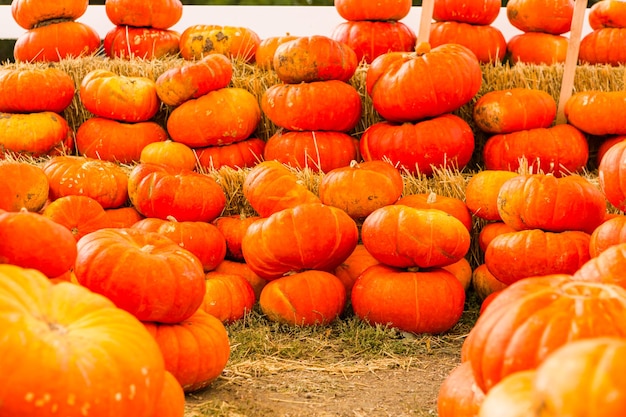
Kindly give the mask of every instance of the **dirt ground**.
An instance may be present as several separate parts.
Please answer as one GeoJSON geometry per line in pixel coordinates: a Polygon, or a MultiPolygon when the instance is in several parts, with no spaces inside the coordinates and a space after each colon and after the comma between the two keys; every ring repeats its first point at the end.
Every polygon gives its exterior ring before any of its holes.
{"type": "Polygon", "coordinates": [[[205,390],[188,395],[186,417],[215,416],[238,417],[242,416],[271,417],[372,417],[437,416],[436,400],[439,387],[451,369],[459,363],[459,356],[455,351],[446,349],[446,353],[418,356],[377,359],[366,363],[351,362],[337,363],[332,366],[317,366],[306,361],[289,361],[268,359],[263,363],[245,369],[257,369],[257,375],[226,368],[222,376],[205,390]]]}

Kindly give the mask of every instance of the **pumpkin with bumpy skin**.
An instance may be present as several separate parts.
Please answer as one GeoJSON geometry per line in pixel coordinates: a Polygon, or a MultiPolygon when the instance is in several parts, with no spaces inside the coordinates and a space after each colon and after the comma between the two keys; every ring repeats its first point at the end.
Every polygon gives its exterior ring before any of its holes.
{"type": "Polygon", "coordinates": [[[453,216],[439,209],[420,209],[398,204],[381,207],[371,213],[363,222],[361,229],[361,240],[369,252],[380,262],[387,265],[402,268],[418,267],[423,268],[440,267],[457,262],[467,254],[471,241],[469,232],[463,223],[453,216]]]}
{"type": "Polygon", "coordinates": [[[367,268],[356,281],[352,289],[351,300],[354,313],[362,320],[372,325],[386,325],[407,332],[437,334],[448,331],[459,321],[463,311],[465,299],[465,292],[461,283],[453,274],[441,268],[426,269],[417,271],[400,269],[380,264],[367,268]]]}
{"type": "Polygon", "coordinates": [[[359,63],[355,51],[349,46],[324,35],[301,36],[291,41],[283,43],[276,48],[273,58],[273,68],[278,78],[285,83],[294,84],[333,80],[348,82],[354,74],[359,63]]]}
{"type": "Polygon", "coordinates": [[[272,321],[293,326],[311,326],[316,325],[321,326],[326,325],[337,319],[344,309],[347,301],[345,289],[342,283],[332,273],[319,270],[308,270],[289,275],[270,281],[262,290],[259,299],[259,305],[263,313],[272,321]]]}
{"type": "Polygon", "coordinates": [[[261,41],[259,35],[253,30],[247,27],[197,24],[187,27],[181,34],[179,47],[181,56],[187,60],[198,60],[210,54],[217,53],[225,55],[232,60],[237,60],[250,63],[254,62],[256,51],[261,41]]]}
{"type": "Polygon", "coordinates": [[[30,163],[26,161],[14,160],[0,160],[0,210],[4,210],[14,212],[24,209],[33,212],[37,212],[41,210],[47,202],[49,193],[49,186],[48,179],[41,166],[30,163]]]}
{"type": "Polygon", "coordinates": [[[339,265],[351,254],[358,242],[358,230],[355,221],[340,209],[319,203],[307,203],[284,209],[252,223],[248,228],[242,240],[242,251],[245,261],[254,272],[268,280],[276,279],[286,274],[306,270],[314,270],[331,271],[339,265]]]}
{"type": "Polygon", "coordinates": [[[428,43],[421,43],[413,53],[391,52],[380,56],[374,60],[368,68],[366,78],[366,89],[371,98],[374,109],[386,120],[396,122],[413,122],[423,119],[442,115],[456,110],[471,100],[478,92],[482,83],[482,72],[476,55],[467,47],[457,44],[446,44],[431,48],[428,43]],[[445,78],[438,82],[434,74],[445,74],[445,78]]]}
{"type": "Polygon", "coordinates": [[[622,318],[626,307],[626,290],[616,285],[584,282],[573,280],[571,275],[557,274],[528,278],[517,282],[502,290],[478,319],[465,340],[462,349],[462,361],[471,360],[477,385],[487,393],[502,379],[516,372],[535,369],[555,351],[562,346],[577,340],[606,336],[624,337],[626,333],[626,324],[622,318]]]}
{"type": "Polygon", "coordinates": [[[338,13],[343,19],[351,21],[361,21],[365,20],[376,21],[381,21],[400,20],[407,16],[410,11],[412,3],[408,0],[385,0],[381,1],[343,0],[334,0],[334,6],[338,13]]]}
{"type": "Polygon", "coordinates": [[[74,272],[79,283],[93,291],[107,297],[119,307],[129,312],[142,321],[154,321],[166,323],[175,323],[189,318],[201,305],[205,287],[204,271],[200,260],[189,251],[182,248],[174,241],[159,233],[130,228],[119,229],[105,228],[89,233],[77,242],[78,252],[74,268],[74,272]]]}
{"type": "Polygon", "coordinates": [[[108,18],[114,25],[126,25],[136,27],[149,27],[161,29],[167,29],[178,23],[182,16],[183,12],[183,5],[180,0],[153,0],[149,2],[139,2],[131,0],[107,0],[105,3],[105,11],[108,18]]]}
{"type": "Polygon", "coordinates": [[[0,365],[3,375],[0,392],[3,416],[49,417],[60,415],[82,415],[87,408],[91,416],[120,415],[142,417],[153,417],[156,410],[156,404],[162,390],[164,378],[164,361],[158,345],[136,318],[115,306],[113,302],[79,285],[65,282],[54,284],[38,271],[10,265],[0,265],[0,323],[4,341],[0,346],[0,365]],[[30,370],[33,366],[37,369],[36,380],[30,370]]]}
{"type": "Polygon", "coordinates": [[[25,29],[32,29],[46,21],[59,19],[72,20],[76,20],[86,13],[88,6],[88,0],[68,0],[48,1],[44,2],[32,0],[15,0],[11,2],[11,13],[13,18],[18,25],[25,29]]]}
{"type": "Polygon", "coordinates": [[[75,86],[73,78],[65,71],[56,67],[49,66],[45,67],[29,67],[17,69],[0,69],[0,89],[3,93],[0,97],[0,112],[15,113],[31,113],[47,111],[61,113],[71,104],[74,97],[75,86]]]}
{"type": "Polygon", "coordinates": [[[375,210],[384,206],[395,203],[401,197],[404,187],[402,175],[390,162],[376,160],[359,163],[354,159],[349,165],[327,171],[320,181],[318,192],[321,202],[342,209],[351,217],[355,219],[364,219],[375,210]]]}
{"type": "Polygon", "coordinates": [[[213,177],[196,172],[158,164],[144,163],[135,165],[128,176],[128,195],[131,202],[136,209],[146,217],[154,217],[165,220],[172,217],[179,221],[199,221],[210,222],[221,214],[226,205],[226,197],[223,189],[213,177]]]}

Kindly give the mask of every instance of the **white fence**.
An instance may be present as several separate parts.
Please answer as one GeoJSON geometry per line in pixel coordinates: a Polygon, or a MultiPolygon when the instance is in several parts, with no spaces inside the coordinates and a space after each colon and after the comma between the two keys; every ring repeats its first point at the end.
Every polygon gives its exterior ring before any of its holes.
{"type": "MultiPolygon", "coordinates": [[[[184,5],[182,19],[171,29],[181,32],[190,26],[198,24],[213,24],[227,26],[242,26],[254,30],[262,39],[268,37],[289,34],[300,36],[323,35],[330,36],[335,26],[344,21],[333,6],[202,6],[184,5]]],[[[103,37],[114,26],[108,19],[103,5],[92,5],[79,20],[95,29],[103,37]]],[[[11,15],[10,6],[0,6],[0,39],[15,39],[26,31],[16,24],[11,15]]],[[[493,25],[501,30],[507,40],[520,32],[510,24],[506,16],[506,9],[502,8],[500,13],[493,25]]],[[[421,13],[421,7],[413,7],[408,16],[402,21],[418,33],[421,13]]],[[[587,18],[585,18],[583,36],[591,31],[587,18]]]]}

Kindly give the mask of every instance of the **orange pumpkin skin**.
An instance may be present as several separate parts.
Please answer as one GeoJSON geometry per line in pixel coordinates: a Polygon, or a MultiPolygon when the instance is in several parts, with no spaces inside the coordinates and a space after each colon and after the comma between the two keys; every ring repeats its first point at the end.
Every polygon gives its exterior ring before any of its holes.
{"type": "Polygon", "coordinates": [[[338,277],[343,284],[346,290],[347,297],[350,298],[352,289],[359,276],[369,267],[380,263],[367,249],[362,243],[359,243],[351,254],[333,271],[334,275],[338,277]]]}
{"type": "Polygon", "coordinates": [[[72,269],[77,256],[77,248],[75,239],[69,229],[47,217],[40,214],[26,211],[18,212],[0,212],[0,264],[10,264],[25,268],[35,269],[51,278],[59,276],[72,269]]]}
{"type": "Polygon", "coordinates": [[[359,145],[362,158],[366,161],[387,159],[400,170],[415,174],[431,176],[436,168],[453,168],[463,169],[471,159],[475,145],[474,133],[468,123],[457,115],[448,114],[412,123],[408,122],[399,124],[384,121],[375,123],[366,128],[361,136],[359,145]]]}
{"type": "Polygon", "coordinates": [[[191,316],[178,322],[170,323],[144,322],[145,329],[153,336],[161,350],[165,363],[165,369],[173,374],[185,392],[193,392],[209,386],[212,382],[220,376],[226,365],[230,356],[230,345],[227,330],[219,319],[205,312],[201,309],[197,309],[191,316]]]}
{"type": "Polygon", "coordinates": [[[184,417],[186,400],[184,391],[181,385],[171,372],[165,370],[164,379],[164,385],[156,405],[156,409],[159,410],[159,415],[162,417],[184,417]]]}
{"type": "Polygon", "coordinates": [[[326,325],[337,319],[344,309],[347,301],[345,289],[342,283],[332,273],[316,270],[307,270],[270,281],[262,290],[259,300],[259,305],[264,314],[272,321],[297,326],[326,325]]]}
{"type": "Polygon", "coordinates": [[[233,215],[220,216],[213,221],[213,225],[221,232],[224,237],[226,244],[226,251],[225,258],[231,260],[242,262],[245,260],[244,259],[241,248],[241,242],[250,225],[260,218],[259,216],[246,216],[237,214],[233,215]]]}
{"type": "Polygon", "coordinates": [[[296,84],[274,84],[265,90],[261,98],[261,108],[264,113],[274,124],[287,130],[300,131],[313,131],[317,130],[347,132],[355,128],[361,117],[362,111],[362,103],[360,95],[354,86],[345,82],[337,80],[320,81],[296,84]]]}
{"type": "Polygon", "coordinates": [[[72,132],[65,118],[55,112],[47,112],[31,113],[0,113],[0,156],[6,153],[12,153],[37,157],[51,154],[63,146],[72,132]]]}
{"type": "Polygon", "coordinates": [[[255,301],[259,299],[262,288],[266,285],[268,281],[254,273],[245,262],[233,261],[226,259],[216,267],[213,272],[227,274],[235,274],[244,277],[251,285],[253,289],[255,297],[255,301]]]}
{"type": "Polygon", "coordinates": [[[621,211],[626,210],[626,185],[624,182],[622,172],[624,168],[624,164],[622,164],[623,156],[626,151],[626,142],[618,142],[606,151],[598,167],[598,178],[599,186],[609,203],[621,211]]]}
{"type": "Polygon", "coordinates": [[[58,62],[63,59],[85,57],[96,53],[101,44],[100,36],[95,29],[88,25],[77,21],[62,21],[31,29],[19,36],[14,46],[13,54],[16,62],[58,62]]]}
{"type": "Polygon", "coordinates": [[[217,53],[225,55],[233,60],[239,60],[250,63],[254,61],[256,51],[261,41],[259,35],[250,28],[234,26],[208,25],[199,24],[187,27],[181,34],[180,43],[180,53],[183,58],[189,60],[196,60],[213,53],[217,53]]]}
{"type": "Polygon", "coordinates": [[[626,344],[622,337],[598,337],[587,340],[579,340],[565,345],[557,350],[538,367],[533,380],[532,399],[541,406],[534,406],[546,415],[566,415],[574,413],[581,413],[590,415],[602,409],[602,415],[616,417],[626,414],[626,392],[623,382],[626,369],[622,359],[626,351],[626,344]],[[578,405],[574,405],[580,398],[582,391],[590,400],[578,405]]]}
{"type": "Polygon", "coordinates": [[[575,92],[566,102],[564,108],[564,113],[567,119],[568,123],[582,131],[592,135],[626,135],[626,127],[609,114],[609,110],[619,112],[626,110],[625,97],[626,92],[620,91],[585,91],[583,92],[575,92]]]}
{"type": "Polygon", "coordinates": [[[510,0],[506,5],[507,18],[512,25],[523,32],[542,32],[555,35],[560,35],[570,31],[574,8],[574,0],[551,0],[547,2],[543,1],[529,0],[510,0]],[[537,13],[539,7],[543,12],[537,13]]]}
{"type": "Polygon", "coordinates": [[[498,62],[502,61],[505,57],[507,50],[507,43],[505,38],[501,31],[497,27],[489,25],[482,25],[451,21],[432,22],[430,28],[429,42],[433,48],[447,43],[453,43],[463,45],[472,51],[480,63],[484,64],[498,62]]]}
{"type": "Polygon", "coordinates": [[[589,7],[588,20],[591,30],[598,30],[604,28],[626,28],[626,6],[623,2],[607,0],[608,1],[598,1],[589,7]]]}
{"type": "Polygon", "coordinates": [[[247,279],[240,275],[234,274],[228,274],[212,271],[206,274],[206,290],[202,304],[200,308],[217,318],[225,324],[229,324],[242,319],[247,313],[251,312],[256,302],[254,290],[251,284],[247,279]]]}
{"type": "Polygon", "coordinates": [[[15,416],[50,417],[57,415],[81,415],[89,403],[89,415],[131,415],[139,417],[151,417],[156,410],[155,405],[163,386],[164,362],[158,346],[142,325],[131,315],[115,306],[111,301],[80,286],[70,283],[54,284],[39,272],[10,265],[0,265],[0,303],[2,307],[0,323],[5,341],[0,349],[2,356],[3,384],[0,399],[3,414],[15,416]],[[34,366],[37,370],[37,383],[33,382],[33,375],[28,369],[34,366]]]}
{"type": "Polygon", "coordinates": [[[78,253],[74,269],[78,282],[93,291],[109,298],[119,307],[129,312],[142,321],[156,321],[166,323],[175,323],[189,318],[201,305],[205,287],[204,271],[201,263],[195,255],[183,249],[174,241],[158,233],[129,228],[122,229],[106,228],[89,233],[78,241],[78,253]]]}
{"type": "Polygon", "coordinates": [[[275,51],[273,58],[273,68],[278,78],[285,83],[294,84],[333,80],[348,82],[354,74],[358,65],[357,56],[354,50],[345,44],[323,35],[301,36],[293,40],[279,45],[275,51]]]}
{"type": "Polygon", "coordinates": [[[266,70],[273,69],[273,61],[275,52],[279,45],[297,39],[299,36],[289,35],[283,36],[272,36],[261,39],[256,51],[255,58],[255,64],[260,68],[266,70]]]}
{"type": "Polygon", "coordinates": [[[26,209],[27,211],[36,212],[40,211],[46,203],[49,193],[49,186],[48,179],[41,166],[18,160],[5,160],[0,162],[0,210],[14,212],[26,209]]]}
{"type": "Polygon", "coordinates": [[[128,171],[113,162],[79,156],[67,155],[60,155],[51,158],[41,166],[48,178],[50,188],[49,199],[54,200],[65,195],[85,195],[93,198],[99,202],[105,209],[122,207],[128,200],[128,171]]]}
{"type": "Polygon", "coordinates": [[[500,13],[501,3],[497,0],[474,0],[466,2],[460,4],[450,0],[439,1],[434,4],[433,13],[433,19],[438,22],[450,21],[476,25],[489,25],[493,23],[500,13]]]}
{"type": "Polygon", "coordinates": [[[74,97],[75,86],[73,78],[66,72],[56,67],[34,67],[18,69],[0,69],[0,89],[3,93],[0,97],[0,112],[13,113],[29,113],[49,111],[50,112],[61,113],[70,105],[74,97]]]}
{"type": "Polygon", "coordinates": [[[261,162],[253,167],[246,175],[243,184],[242,191],[244,196],[255,211],[262,217],[267,217],[274,213],[287,208],[292,208],[300,204],[311,203],[320,203],[320,198],[303,184],[299,182],[295,172],[279,162],[270,160],[261,162]]]}
{"type": "Polygon", "coordinates": [[[105,34],[103,42],[103,47],[106,57],[126,59],[136,58],[148,60],[162,58],[178,54],[179,48],[180,34],[176,31],[151,27],[116,26],[105,34]]]}
{"type": "Polygon", "coordinates": [[[169,165],[175,168],[193,170],[196,168],[196,153],[191,148],[184,144],[166,139],[166,140],[149,143],[141,149],[139,160],[140,163],[152,163],[169,165]]]}
{"type": "Polygon", "coordinates": [[[75,20],[84,15],[88,7],[88,1],[84,0],[63,0],[52,2],[41,2],[30,0],[17,0],[11,2],[11,10],[12,16],[18,25],[25,29],[31,29],[46,21],[58,19],[75,20]]]}
{"type": "Polygon", "coordinates": [[[355,161],[344,167],[339,167],[326,172],[320,181],[318,191],[319,196],[322,203],[343,209],[352,219],[364,219],[375,210],[389,204],[393,204],[401,197],[404,186],[402,175],[396,168],[386,161],[373,160],[359,163],[355,161]]]}
{"type": "Polygon", "coordinates": [[[455,263],[465,256],[469,250],[471,238],[467,229],[460,220],[438,209],[419,209],[403,205],[389,205],[378,209],[371,213],[363,222],[361,229],[361,240],[370,253],[381,263],[400,268],[418,267],[423,268],[439,267],[455,263]]]}
{"type": "Polygon", "coordinates": [[[156,79],[156,90],[159,97],[163,103],[172,106],[177,106],[190,99],[198,98],[212,91],[227,87],[232,79],[233,69],[231,60],[222,54],[212,54],[206,56],[199,60],[185,63],[166,70],[156,79]]]}
{"type": "Polygon", "coordinates": [[[191,147],[200,147],[229,144],[242,141],[250,137],[254,132],[261,119],[261,110],[257,98],[245,88],[228,87],[212,91],[196,99],[191,99],[172,110],[167,120],[167,130],[172,140],[183,143],[191,147]]]}
{"type": "Polygon", "coordinates": [[[489,221],[501,221],[500,213],[498,212],[497,199],[499,191],[503,183],[519,174],[509,170],[489,169],[479,171],[473,175],[466,184],[465,197],[465,203],[472,214],[477,217],[489,221]]]}
{"type": "Polygon", "coordinates": [[[583,132],[570,124],[560,124],[547,128],[539,128],[494,135],[488,138],[484,145],[482,153],[486,169],[493,170],[502,170],[517,171],[520,167],[520,159],[525,158],[530,169],[535,172],[551,173],[556,176],[561,176],[581,172],[586,165],[589,157],[589,145],[583,132]]]}
{"type": "Polygon", "coordinates": [[[461,317],[465,300],[465,292],[461,283],[452,273],[440,268],[435,268],[414,272],[379,264],[367,268],[356,281],[352,289],[351,298],[353,310],[359,318],[371,324],[388,325],[407,332],[436,334],[445,332],[453,327],[461,317]]]}
{"type": "Polygon", "coordinates": [[[101,117],[92,117],[81,123],[76,132],[76,146],[79,154],[92,158],[127,164],[139,161],[144,147],[151,143],[164,141],[168,139],[167,131],[156,122],[151,121],[131,123],[127,123],[101,117]]]}
{"type": "Polygon", "coordinates": [[[256,221],[250,225],[242,240],[242,251],[245,261],[254,272],[268,280],[276,279],[288,273],[314,269],[315,270],[332,271],[351,254],[358,242],[358,230],[355,221],[340,209],[318,203],[308,203],[288,208],[256,221]]]}
{"type": "Polygon", "coordinates": [[[205,272],[213,270],[216,266],[224,260],[226,253],[226,242],[224,237],[217,227],[210,223],[205,222],[185,221],[178,221],[175,219],[162,219],[151,217],[140,220],[132,225],[132,228],[142,230],[146,232],[154,232],[159,233],[171,239],[181,247],[187,250],[195,255],[201,263],[205,272]]]}
{"type": "Polygon", "coordinates": [[[131,206],[124,207],[105,209],[105,211],[111,222],[113,228],[125,228],[130,227],[134,224],[140,220],[144,218],[135,208],[131,206]]]}
{"type": "Polygon", "coordinates": [[[107,215],[103,207],[94,199],[88,196],[72,195],[68,195],[57,199],[51,202],[43,210],[41,214],[62,225],[70,230],[76,241],[77,241],[85,235],[93,231],[114,226],[111,219],[107,215]]]}
{"type": "Polygon", "coordinates": [[[147,77],[118,75],[106,69],[95,69],[86,74],[80,83],[79,92],[80,99],[85,108],[96,116],[128,122],[136,122],[147,121],[157,114],[160,103],[156,91],[155,81],[147,77]]]}
{"type": "Polygon", "coordinates": [[[442,195],[438,195],[433,192],[429,193],[425,193],[409,194],[404,196],[394,203],[398,205],[403,205],[419,209],[438,209],[447,213],[456,218],[467,228],[468,232],[472,232],[473,222],[472,216],[467,206],[464,201],[456,197],[442,195]]]}
{"type": "Polygon", "coordinates": [[[516,372],[535,369],[552,353],[562,346],[577,340],[605,336],[623,336],[626,332],[626,324],[619,317],[623,316],[626,305],[626,290],[615,285],[582,282],[573,280],[570,275],[557,274],[530,278],[519,281],[502,290],[478,319],[465,340],[462,349],[462,359],[471,361],[477,384],[486,393],[505,377],[516,372]]]}
{"type": "Polygon", "coordinates": [[[626,135],[609,135],[608,137],[604,138],[597,148],[597,152],[595,162],[597,167],[599,166],[603,157],[607,150],[614,145],[626,139],[626,135]]]}
{"type": "Polygon", "coordinates": [[[614,245],[626,242],[626,216],[621,214],[609,219],[598,226],[595,229],[591,234],[589,247],[590,251],[590,255],[592,258],[597,256],[605,250],[614,245]]]}
{"type": "Polygon", "coordinates": [[[155,217],[161,219],[172,217],[179,221],[200,221],[209,222],[218,217],[224,209],[226,204],[226,197],[223,190],[213,177],[193,171],[183,170],[164,165],[146,163],[134,165],[128,177],[128,192],[129,198],[134,207],[146,217],[155,217]]]}
{"type": "Polygon", "coordinates": [[[519,371],[505,377],[500,381],[485,395],[478,414],[482,417],[505,417],[526,416],[534,414],[533,382],[536,374],[536,369],[519,371]]]}
{"type": "Polygon", "coordinates": [[[364,21],[362,20],[379,21],[400,20],[407,16],[410,11],[412,4],[410,0],[394,0],[372,1],[348,0],[335,0],[334,6],[338,13],[343,19],[351,21],[364,21]]]}
{"type": "Polygon", "coordinates": [[[517,230],[500,220],[484,224],[479,231],[478,240],[479,247],[483,253],[486,249],[491,240],[497,236],[503,233],[507,233],[516,231],[517,230]]]}
{"type": "Polygon", "coordinates": [[[455,366],[448,374],[440,385],[437,395],[437,411],[439,417],[463,417],[478,416],[485,395],[477,385],[473,376],[473,371],[470,362],[466,361],[455,366]]]}
{"type": "Polygon", "coordinates": [[[356,54],[357,62],[365,62],[369,64],[377,57],[388,52],[410,52],[414,50],[417,37],[414,31],[405,23],[393,20],[350,20],[340,23],[334,27],[330,35],[332,39],[343,43],[351,47],[356,54]]]}
{"type": "Polygon", "coordinates": [[[507,51],[512,62],[517,63],[554,65],[556,63],[564,63],[566,57],[569,41],[567,37],[561,35],[557,35],[541,32],[525,32],[514,36],[507,42],[507,51]]]}
{"type": "Polygon", "coordinates": [[[569,230],[578,230],[591,234],[597,226],[604,222],[607,208],[605,197],[598,187],[581,175],[573,174],[559,177],[549,174],[526,174],[517,176],[508,180],[501,186],[498,196],[498,210],[502,220],[516,230],[523,230],[537,228],[547,231],[558,232],[569,230]]]}
{"type": "Polygon", "coordinates": [[[614,284],[626,289],[626,280],[623,273],[624,260],[626,256],[626,244],[620,242],[607,248],[596,256],[591,258],[586,262],[577,270],[573,274],[574,279],[584,281],[614,284]]]}
{"type": "Polygon", "coordinates": [[[194,148],[199,166],[207,170],[218,170],[224,167],[229,167],[235,169],[246,168],[250,168],[254,166],[263,159],[263,155],[266,145],[266,141],[259,138],[250,137],[239,142],[223,145],[215,145],[197,148],[194,148]]]}
{"type": "Polygon", "coordinates": [[[626,28],[611,28],[613,27],[595,30],[584,36],[580,43],[578,59],[581,64],[607,64],[613,66],[619,66],[626,63],[626,54],[623,49],[626,45],[626,28]]]}
{"type": "Polygon", "coordinates": [[[494,237],[486,249],[484,256],[484,261],[491,273],[501,282],[510,285],[524,278],[541,275],[558,274],[573,274],[590,259],[589,248],[590,235],[581,231],[547,232],[537,229],[530,229],[508,233],[504,233],[494,237]]]}
{"type": "Polygon", "coordinates": [[[138,2],[130,0],[108,0],[105,4],[105,11],[108,18],[115,25],[127,25],[137,27],[149,27],[161,29],[167,29],[175,25],[179,21],[182,16],[183,10],[183,5],[180,0],[160,0],[148,2],[138,2]]]}
{"type": "Polygon", "coordinates": [[[263,152],[263,160],[275,160],[294,168],[301,169],[308,168],[315,172],[328,172],[334,169],[349,166],[351,162],[358,159],[358,140],[345,133],[337,131],[310,131],[278,131],[267,140],[263,152]]]}
{"type": "Polygon", "coordinates": [[[498,90],[487,92],[476,101],[473,108],[473,120],[482,131],[495,134],[510,133],[516,131],[537,128],[547,128],[552,125],[556,116],[557,105],[555,99],[548,93],[542,90],[527,88],[509,88],[511,89],[498,90]]]}
{"type": "Polygon", "coordinates": [[[482,83],[482,73],[479,62],[474,53],[466,47],[458,44],[444,44],[431,49],[428,43],[419,45],[414,53],[391,52],[377,57],[368,68],[366,79],[366,89],[371,98],[374,109],[386,120],[396,122],[415,121],[452,112],[470,101],[477,93],[482,83]],[[430,78],[428,74],[446,74],[446,82],[424,81],[430,78]]]}
{"type": "Polygon", "coordinates": [[[472,276],[472,267],[468,259],[464,257],[453,263],[448,265],[442,266],[441,268],[451,273],[459,280],[463,287],[466,292],[470,289],[472,276]]]}
{"type": "Polygon", "coordinates": [[[502,290],[508,286],[508,285],[498,280],[489,270],[485,263],[482,263],[473,269],[471,284],[473,290],[478,296],[480,300],[484,301],[492,294],[502,290]]]}

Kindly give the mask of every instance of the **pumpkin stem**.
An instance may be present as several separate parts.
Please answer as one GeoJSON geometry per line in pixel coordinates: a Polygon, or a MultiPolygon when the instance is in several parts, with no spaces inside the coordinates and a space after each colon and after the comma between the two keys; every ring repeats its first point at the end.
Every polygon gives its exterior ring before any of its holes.
{"type": "Polygon", "coordinates": [[[421,42],[417,44],[416,43],[415,52],[419,57],[419,55],[423,55],[431,51],[431,47],[429,42],[421,42]]]}
{"type": "Polygon", "coordinates": [[[435,203],[437,199],[437,195],[435,192],[431,191],[428,196],[427,199],[427,203],[429,204],[433,204],[435,203]]]}

